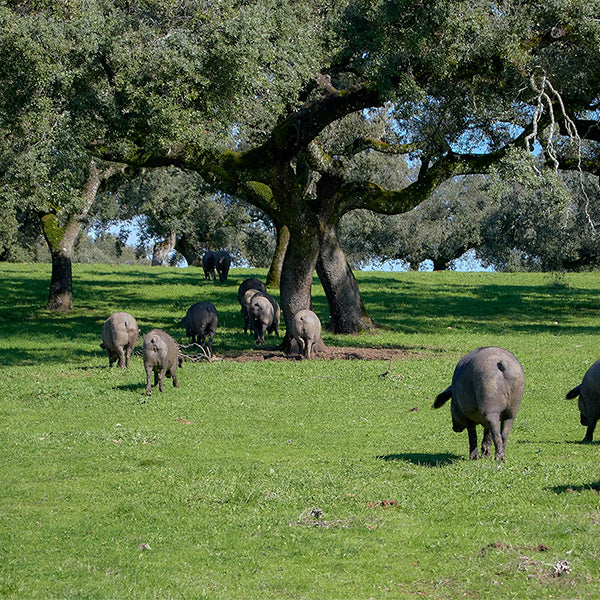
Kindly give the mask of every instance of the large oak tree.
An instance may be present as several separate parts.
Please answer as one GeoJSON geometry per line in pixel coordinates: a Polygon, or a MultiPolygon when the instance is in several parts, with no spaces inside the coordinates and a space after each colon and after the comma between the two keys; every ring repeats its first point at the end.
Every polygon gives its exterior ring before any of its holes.
{"type": "Polygon", "coordinates": [[[288,231],[289,239],[281,276],[281,301],[286,322],[295,311],[309,306],[313,272],[316,268],[328,295],[334,331],[356,331],[370,324],[350,269],[337,241],[336,227],[342,215],[360,207],[391,215],[409,210],[427,198],[437,186],[452,176],[486,171],[516,144],[532,150],[540,139],[558,164],[596,170],[599,36],[598,1],[569,0],[500,2],[470,1],[347,0],[333,4],[271,0],[210,3],[201,1],[140,3],[99,1],[87,3],[85,13],[35,2],[16,3],[17,9],[2,9],[12,21],[26,20],[34,13],[60,13],[71,33],[81,20],[93,33],[94,53],[87,54],[80,71],[72,70],[82,84],[83,114],[94,124],[87,148],[101,156],[149,167],[170,164],[196,171],[217,188],[253,203],[270,217],[278,231],[288,231]],[[325,143],[328,129],[342,118],[373,107],[386,107],[396,124],[382,139],[367,139],[360,130],[353,143],[354,152],[403,152],[419,165],[418,176],[402,189],[387,189],[371,179],[350,178],[340,156],[329,154],[325,143]],[[575,138],[564,115],[571,115],[583,142],[575,145],[560,142],[575,138]]]}
{"type": "MultiPolygon", "coordinates": [[[[181,140],[167,148],[155,148],[130,137],[130,146],[111,156],[146,165],[170,163],[198,171],[216,186],[255,204],[269,215],[279,229],[285,228],[290,234],[281,280],[281,297],[285,320],[298,310],[309,306],[312,275],[316,267],[328,296],[333,328],[337,331],[355,331],[370,325],[355,281],[337,241],[336,228],[342,214],[361,207],[387,214],[401,213],[424,201],[440,183],[453,176],[486,171],[516,145],[530,148],[548,127],[560,126],[566,114],[585,116],[597,102],[598,74],[592,67],[598,55],[598,25],[592,5],[579,2],[556,2],[550,5],[534,2],[397,2],[345,3],[341,11],[327,11],[326,32],[335,34],[335,45],[325,35],[317,71],[303,80],[273,127],[254,132],[242,122],[238,131],[247,144],[241,149],[181,140]],[[349,179],[339,157],[323,152],[323,139],[331,125],[354,112],[385,105],[395,117],[396,126],[386,139],[355,139],[354,147],[363,151],[403,152],[421,164],[418,177],[403,189],[385,189],[372,180],[349,179]],[[565,111],[548,112],[561,103],[565,111]]],[[[583,148],[586,168],[598,168],[593,146],[583,148]]],[[[595,124],[586,131],[591,140],[595,124]]]]}

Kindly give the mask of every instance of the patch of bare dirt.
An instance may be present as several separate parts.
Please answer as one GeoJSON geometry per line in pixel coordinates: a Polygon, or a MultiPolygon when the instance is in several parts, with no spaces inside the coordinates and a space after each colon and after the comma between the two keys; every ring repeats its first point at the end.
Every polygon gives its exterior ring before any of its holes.
{"type": "MultiPolygon", "coordinates": [[[[408,360],[422,357],[424,353],[398,348],[366,348],[329,346],[320,348],[318,352],[314,352],[314,360],[320,360],[408,360]]],[[[269,360],[273,361],[304,360],[302,356],[295,354],[287,354],[277,348],[255,348],[232,354],[226,354],[215,359],[220,358],[225,361],[245,362],[269,360]]]]}

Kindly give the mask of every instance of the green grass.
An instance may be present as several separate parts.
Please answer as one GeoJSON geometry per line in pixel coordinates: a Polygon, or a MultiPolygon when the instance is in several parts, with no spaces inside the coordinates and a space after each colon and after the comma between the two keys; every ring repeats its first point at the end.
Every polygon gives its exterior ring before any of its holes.
{"type": "MultiPolygon", "coordinates": [[[[600,581],[600,466],[598,444],[583,445],[576,402],[563,399],[599,354],[600,275],[536,275],[473,273],[357,273],[368,312],[383,328],[360,336],[324,336],[327,344],[387,348],[392,359],[401,350],[410,350],[412,359],[394,359],[389,377],[379,378],[389,361],[287,361],[186,363],[180,373],[180,389],[170,384],[147,399],[141,356],[135,355],[129,371],[107,368],[108,359],[99,348],[101,325],[110,312],[124,309],[135,315],[143,331],[159,326],[184,342],[179,320],[194,301],[212,300],[221,315],[214,348],[217,356],[252,348],[251,337],[243,335],[236,293],[239,282],[257,272],[234,269],[227,284],[205,282],[199,269],[75,265],[75,311],[62,315],[44,311],[49,277],[48,265],[0,265],[0,598],[33,599],[205,598],[209,599],[472,598],[597,598],[600,581]],[[480,345],[500,345],[515,352],[526,372],[526,394],[508,443],[506,464],[467,460],[467,436],[452,432],[448,407],[432,411],[433,397],[448,385],[458,357],[480,345]],[[554,566],[568,559],[571,572],[553,577],[554,566]]],[[[326,322],[327,306],[321,287],[314,285],[314,309],[326,322]]]]}

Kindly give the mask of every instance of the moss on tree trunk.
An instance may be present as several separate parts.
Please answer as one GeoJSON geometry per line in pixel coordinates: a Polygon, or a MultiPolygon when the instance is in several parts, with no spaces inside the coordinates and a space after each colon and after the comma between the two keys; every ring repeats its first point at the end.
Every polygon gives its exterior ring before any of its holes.
{"type": "Polygon", "coordinates": [[[280,285],[282,269],[290,236],[289,230],[287,226],[277,226],[277,238],[276,247],[271,262],[266,281],[266,287],[270,289],[278,289],[280,285]]]}
{"type": "Polygon", "coordinates": [[[52,271],[47,309],[57,311],[70,311],[73,307],[72,264],[72,256],[74,245],[95,198],[102,181],[114,175],[123,168],[115,164],[110,165],[104,169],[100,169],[92,159],[90,166],[88,177],[82,190],[80,208],[65,215],[63,223],[56,212],[50,212],[40,215],[43,234],[48,246],[52,259],[52,271]]]}

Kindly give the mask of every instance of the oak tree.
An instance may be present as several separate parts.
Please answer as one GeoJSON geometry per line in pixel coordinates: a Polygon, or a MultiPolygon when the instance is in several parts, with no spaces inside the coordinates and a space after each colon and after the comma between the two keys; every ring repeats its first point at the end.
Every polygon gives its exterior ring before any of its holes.
{"type": "MultiPolygon", "coordinates": [[[[333,4],[271,0],[209,2],[196,0],[145,3],[99,0],[87,3],[85,13],[72,5],[56,7],[43,2],[18,2],[2,9],[3,17],[19,23],[50,16],[65,27],[64,44],[78,47],[77,30],[94,31],[83,43],[84,50],[94,45],[94,53],[67,51],[69,80],[78,83],[64,93],[87,125],[85,149],[101,157],[147,167],[173,165],[197,172],[216,189],[254,204],[268,215],[277,230],[290,234],[281,275],[281,302],[286,322],[298,310],[309,307],[313,271],[317,269],[328,295],[334,330],[355,331],[370,324],[351,271],[339,247],[336,228],[341,216],[355,209],[368,209],[384,214],[404,213],[424,201],[444,181],[460,175],[486,172],[516,146],[532,152],[540,140],[552,167],[598,170],[598,78],[599,39],[598,2],[577,0],[492,2],[481,0],[435,0],[424,2],[401,0],[346,0],[333,4]],[[400,189],[387,189],[371,178],[350,177],[339,156],[328,153],[323,138],[329,128],[347,116],[374,108],[385,109],[394,118],[395,128],[380,138],[368,138],[359,129],[351,147],[356,152],[386,152],[406,155],[417,167],[417,176],[400,189]]],[[[61,97],[62,89],[47,92],[61,97]]]]}

